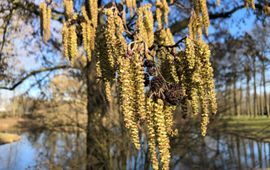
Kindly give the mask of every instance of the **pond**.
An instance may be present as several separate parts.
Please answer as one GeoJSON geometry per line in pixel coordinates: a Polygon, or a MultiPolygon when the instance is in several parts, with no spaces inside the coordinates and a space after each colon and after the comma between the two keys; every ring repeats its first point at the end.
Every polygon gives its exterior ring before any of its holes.
{"type": "MultiPolygon", "coordinates": [[[[256,168],[265,169],[270,167],[270,143],[259,142],[231,135],[222,134],[216,134],[203,139],[195,136],[183,139],[177,139],[172,142],[173,147],[172,152],[171,168],[176,170],[181,169],[223,169],[227,170],[240,169],[249,169],[256,168]]],[[[0,147],[0,170],[49,169],[85,169],[86,165],[84,160],[85,156],[85,134],[74,134],[54,133],[44,132],[39,134],[27,133],[23,133],[21,141],[10,144],[2,145],[0,147]]],[[[143,164],[143,162],[139,156],[136,158],[128,158],[127,164],[134,169],[141,169],[141,165],[134,168],[136,164],[143,164]]],[[[143,153],[139,151],[138,155],[143,153]]]]}

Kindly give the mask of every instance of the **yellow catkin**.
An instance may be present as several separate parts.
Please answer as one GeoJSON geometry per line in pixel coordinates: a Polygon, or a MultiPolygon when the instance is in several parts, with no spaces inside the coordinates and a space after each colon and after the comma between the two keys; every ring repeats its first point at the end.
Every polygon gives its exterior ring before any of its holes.
{"type": "Polygon", "coordinates": [[[166,128],[164,115],[163,112],[163,101],[160,99],[159,98],[156,104],[155,102],[154,111],[154,118],[156,127],[157,135],[157,139],[159,151],[160,158],[162,169],[167,170],[169,169],[170,155],[170,153],[169,148],[170,150],[169,138],[167,134],[166,128]]]}
{"type": "Polygon", "coordinates": [[[220,6],[220,0],[216,0],[217,7],[218,6],[220,6]]]}
{"type": "Polygon", "coordinates": [[[161,7],[162,9],[162,2],[161,4],[160,0],[157,0],[156,3],[156,16],[158,27],[159,30],[163,28],[162,19],[162,12],[161,7]]]}
{"type": "Polygon", "coordinates": [[[167,0],[162,0],[163,12],[164,20],[167,25],[168,23],[168,17],[170,10],[170,9],[168,5],[167,0]]]}
{"type": "Polygon", "coordinates": [[[210,58],[210,52],[209,47],[206,43],[201,41],[200,43],[199,41],[200,53],[201,61],[203,64],[201,73],[204,78],[205,89],[207,90],[209,99],[210,107],[212,113],[216,113],[217,111],[217,106],[215,88],[213,76],[213,69],[211,65],[210,58]]]}
{"type": "Polygon", "coordinates": [[[100,62],[99,59],[96,63],[96,75],[98,79],[101,79],[102,78],[102,74],[100,66],[100,62]]]}
{"type": "Polygon", "coordinates": [[[125,3],[130,12],[130,15],[133,16],[134,11],[136,8],[136,0],[125,0],[125,3]]]}
{"type": "Polygon", "coordinates": [[[81,8],[82,15],[85,20],[88,21],[90,20],[87,14],[86,7],[83,5],[81,8]]]}
{"type": "Polygon", "coordinates": [[[116,30],[115,25],[115,20],[114,13],[112,9],[108,9],[106,12],[107,18],[107,23],[105,29],[105,38],[107,53],[108,56],[107,57],[109,62],[112,68],[113,67],[114,67],[115,62],[114,53],[115,48],[116,44],[116,38],[115,34],[116,30]]]}
{"type": "Polygon", "coordinates": [[[41,3],[39,7],[41,12],[41,24],[43,37],[43,41],[46,43],[50,38],[51,34],[50,29],[51,25],[50,27],[51,15],[51,8],[44,3],[41,3]]]}
{"type": "Polygon", "coordinates": [[[138,31],[139,37],[138,36],[139,40],[141,40],[145,41],[147,38],[147,34],[146,29],[144,25],[144,18],[143,14],[144,8],[142,7],[140,8],[139,8],[137,12],[138,18],[136,22],[136,27],[138,31]]]}
{"type": "Polygon", "coordinates": [[[69,44],[68,46],[69,42],[69,30],[67,26],[66,22],[63,23],[62,32],[62,36],[63,48],[64,56],[68,58],[69,56],[69,44]]]}
{"type": "Polygon", "coordinates": [[[109,103],[112,102],[112,96],[111,89],[111,85],[109,81],[105,81],[105,89],[106,99],[109,103]]]}
{"type": "Polygon", "coordinates": [[[202,100],[202,107],[201,122],[201,134],[202,136],[206,136],[207,130],[207,126],[209,122],[209,119],[207,106],[208,106],[205,100],[202,100]]]}
{"type": "Polygon", "coordinates": [[[195,50],[193,41],[188,37],[186,39],[186,47],[185,51],[187,59],[188,67],[188,69],[193,69],[195,65],[195,50]]]}
{"type": "Polygon", "coordinates": [[[176,135],[174,134],[173,125],[173,110],[175,110],[175,107],[171,106],[164,106],[164,115],[165,123],[167,131],[167,134],[171,136],[172,136],[176,135]]]}
{"type": "Polygon", "coordinates": [[[147,122],[148,140],[148,147],[150,155],[152,166],[153,170],[158,170],[159,168],[159,164],[157,156],[156,145],[156,136],[154,123],[153,119],[154,115],[153,116],[154,103],[151,98],[148,98],[147,101],[147,122]]]}
{"type": "Polygon", "coordinates": [[[87,55],[88,60],[91,61],[91,58],[92,54],[91,54],[94,49],[93,43],[94,43],[92,32],[92,28],[89,21],[88,22],[86,21],[87,22],[82,22],[81,25],[82,29],[83,45],[87,55]]]}
{"type": "Polygon", "coordinates": [[[189,37],[194,40],[198,39],[202,39],[202,24],[201,26],[202,21],[201,17],[197,15],[195,11],[192,11],[190,19],[188,26],[188,29],[189,37]]]}
{"type": "Polygon", "coordinates": [[[65,9],[65,15],[69,18],[71,18],[73,14],[73,0],[63,0],[65,9]]]}
{"type": "Polygon", "coordinates": [[[208,35],[208,28],[210,24],[209,16],[208,13],[208,9],[207,5],[206,0],[198,0],[200,1],[200,5],[202,14],[202,20],[204,28],[205,34],[208,35]]]}
{"type": "MultiPolygon", "coordinates": [[[[178,76],[177,75],[176,66],[174,61],[174,57],[171,53],[171,51],[166,48],[161,48],[158,53],[158,57],[160,60],[160,68],[161,72],[165,79],[169,82],[179,82],[178,76]]],[[[172,33],[171,32],[169,28],[165,28],[167,29],[162,29],[159,35],[160,35],[159,39],[159,43],[164,46],[168,46],[173,45],[175,44],[172,33]]]]}
{"type": "Polygon", "coordinates": [[[90,5],[89,9],[90,9],[91,20],[94,28],[96,28],[98,23],[98,0],[89,0],[89,5],[90,5]]]}
{"type": "Polygon", "coordinates": [[[138,114],[139,115],[141,120],[144,120],[146,116],[145,113],[145,102],[144,83],[144,70],[142,57],[137,53],[135,53],[132,60],[133,72],[133,77],[135,97],[135,102],[134,100],[135,105],[135,109],[138,114]]]}
{"type": "Polygon", "coordinates": [[[138,129],[135,117],[133,106],[133,100],[131,85],[130,87],[132,79],[131,68],[131,63],[129,58],[124,58],[123,56],[119,62],[119,81],[121,85],[120,86],[120,91],[121,104],[120,104],[123,115],[126,128],[129,130],[133,143],[134,144],[136,149],[140,149],[140,145],[139,134],[138,129]]]}
{"type": "Polygon", "coordinates": [[[50,30],[51,24],[50,25],[51,21],[51,8],[49,7],[47,7],[46,22],[47,22],[46,27],[44,30],[45,30],[45,34],[44,32],[45,36],[45,42],[47,42],[50,38],[51,34],[50,30]]]}
{"type": "Polygon", "coordinates": [[[76,27],[75,25],[71,25],[69,28],[69,40],[68,44],[69,52],[70,61],[74,64],[74,63],[77,58],[78,53],[77,48],[77,38],[76,27]]]}
{"type": "Polygon", "coordinates": [[[250,0],[250,2],[251,8],[255,10],[255,4],[254,0],[250,0]]]}
{"type": "Polygon", "coordinates": [[[151,4],[147,4],[146,6],[145,4],[145,10],[143,11],[144,15],[144,24],[147,34],[147,43],[148,47],[151,47],[153,45],[154,41],[154,22],[153,15],[151,9],[151,4]]]}

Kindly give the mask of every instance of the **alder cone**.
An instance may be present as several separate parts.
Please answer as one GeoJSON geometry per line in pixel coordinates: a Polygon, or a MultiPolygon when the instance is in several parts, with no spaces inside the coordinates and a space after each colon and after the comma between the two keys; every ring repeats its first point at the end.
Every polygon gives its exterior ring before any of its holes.
{"type": "Polygon", "coordinates": [[[165,80],[160,76],[157,76],[152,79],[150,89],[154,96],[154,97],[158,98],[162,98],[162,100],[164,95],[163,92],[167,87],[165,80]]]}
{"type": "Polygon", "coordinates": [[[176,84],[175,83],[167,84],[164,79],[160,76],[157,76],[156,78],[155,76],[151,82],[151,85],[150,89],[153,95],[156,99],[161,99],[165,101],[171,105],[177,105],[181,104],[181,103],[184,98],[184,94],[180,83],[176,84]]]}
{"type": "Polygon", "coordinates": [[[177,105],[181,104],[181,103],[184,98],[183,92],[182,88],[180,84],[170,84],[169,83],[168,88],[164,93],[166,102],[167,101],[170,105],[177,105]]]}

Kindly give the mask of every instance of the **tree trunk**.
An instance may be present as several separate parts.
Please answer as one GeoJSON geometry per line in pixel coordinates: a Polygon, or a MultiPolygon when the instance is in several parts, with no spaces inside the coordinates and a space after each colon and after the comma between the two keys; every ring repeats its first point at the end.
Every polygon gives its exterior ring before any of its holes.
{"type": "Polygon", "coordinates": [[[251,116],[250,103],[250,78],[251,77],[247,76],[246,83],[247,88],[246,89],[246,107],[247,113],[250,117],[251,116]]]}
{"type": "Polygon", "coordinates": [[[237,96],[236,81],[236,75],[234,75],[233,84],[233,99],[234,113],[235,115],[239,116],[239,113],[237,107],[237,96]]]}
{"type": "Polygon", "coordinates": [[[253,97],[253,115],[256,116],[257,116],[257,94],[256,79],[256,58],[254,55],[253,60],[253,88],[254,92],[253,97]]]}
{"type": "Polygon", "coordinates": [[[263,113],[267,115],[268,117],[269,115],[269,111],[267,96],[266,86],[266,82],[265,69],[266,71],[265,67],[265,63],[263,58],[262,63],[262,79],[263,83],[264,97],[264,107],[263,111],[264,109],[263,113]]]}
{"type": "Polygon", "coordinates": [[[97,142],[102,135],[98,135],[103,133],[102,128],[100,128],[101,122],[101,115],[105,113],[106,105],[106,101],[105,101],[103,96],[104,96],[100,85],[99,85],[95,76],[95,65],[94,58],[92,61],[86,69],[86,75],[87,97],[87,125],[86,144],[87,170],[90,170],[95,169],[95,164],[99,163],[103,157],[101,157],[107,153],[102,153],[103,149],[99,148],[97,142]]]}

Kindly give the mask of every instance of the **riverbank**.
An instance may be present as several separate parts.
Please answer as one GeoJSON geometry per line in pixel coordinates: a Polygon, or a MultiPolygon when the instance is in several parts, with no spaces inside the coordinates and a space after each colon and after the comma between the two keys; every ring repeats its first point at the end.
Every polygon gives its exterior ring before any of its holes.
{"type": "Polygon", "coordinates": [[[81,118],[81,117],[77,119],[72,116],[68,117],[64,115],[59,116],[59,114],[49,114],[45,115],[37,114],[34,116],[16,117],[12,117],[0,118],[0,134],[1,132],[8,133],[19,133],[19,134],[23,132],[37,132],[47,130],[51,131],[70,132],[84,132],[86,128],[86,119],[81,118]]]}
{"type": "Polygon", "coordinates": [[[0,131],[0,145],[14,142],[18,141],[22,138],[20,136],[16,134],[2,133],[0,131]]]}
{"type": "Polygon", "coordinates": [[[24,122],[28,120],[24,118],[12,117],[8,117],[10,118],[0,118],[0,132],[11,132],[19,130],[21,130],[21,129],[18,125],[22,122],[24,122]]]}
{"type": "Polygon", "coordinates": [[[243,137],[253,139],[259,141],[270,142],[270,118],[262,116],[263,117],[254,117],[241,116],[237,117],[224,117],[217,120],[216,126],[214,129],[223,133],[227,133],[240,136],[243,137]]]}

